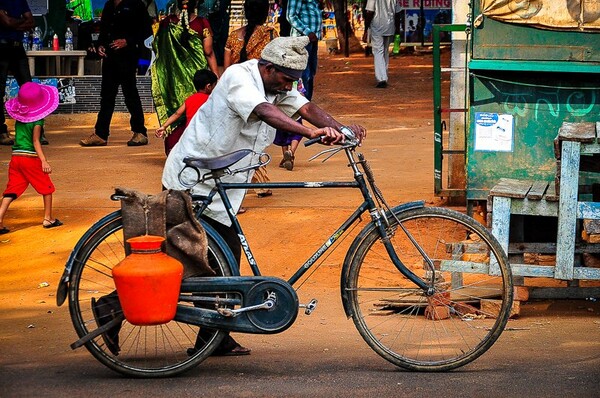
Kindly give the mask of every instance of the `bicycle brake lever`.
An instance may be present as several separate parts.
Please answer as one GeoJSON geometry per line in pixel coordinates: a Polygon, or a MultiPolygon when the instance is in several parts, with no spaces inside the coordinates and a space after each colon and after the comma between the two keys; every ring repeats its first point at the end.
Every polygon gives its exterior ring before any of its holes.
{"type": "Polygon", "coordinates": [[[307,160],[310,161],[311,161],[321,156],[322,155],[332,152],[333,152],[330,156],[326,157],[323,161],[324,162],[332,156],[336,154],[338,152],[344,148],[342,147],[332,147],[334,148],[329,148],[322,151],[321,151],[315,155],[314,155],[307,160]]]}

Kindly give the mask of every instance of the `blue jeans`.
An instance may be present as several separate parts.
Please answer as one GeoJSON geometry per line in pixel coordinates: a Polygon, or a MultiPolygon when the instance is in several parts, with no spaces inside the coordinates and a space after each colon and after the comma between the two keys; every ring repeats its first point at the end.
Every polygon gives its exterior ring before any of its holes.
{"type": "Polygon", "coordinates": [[[308,44],[306,48],[308,52],[308,61],[307,66],[302,75],[302,82],[306,91],[306,95],[305,95],[308,100],[312,100],[314,85],[314,78],[317,72],[318,62],[318,43],[312,43],[312,42],[308,44]]]}

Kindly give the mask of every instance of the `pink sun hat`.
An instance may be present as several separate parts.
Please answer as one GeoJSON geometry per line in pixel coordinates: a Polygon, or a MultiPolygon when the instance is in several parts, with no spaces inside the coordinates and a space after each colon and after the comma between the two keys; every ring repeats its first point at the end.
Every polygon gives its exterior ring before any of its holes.
{"type": "Polygon", "coordinates": [[[58,91],[56,87],[31,82],[27,82],[20,87],[17,97],[6,102],[6,110],[10,117],[20,122],[27,123],[37,121],[44,118],[50,114],[58,107],[59,99],[58,91]]]}

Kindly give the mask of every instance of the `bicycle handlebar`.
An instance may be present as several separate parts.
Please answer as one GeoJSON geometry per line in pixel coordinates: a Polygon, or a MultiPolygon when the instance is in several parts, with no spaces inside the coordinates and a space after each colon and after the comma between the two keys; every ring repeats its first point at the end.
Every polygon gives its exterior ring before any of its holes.
{"type": "MultiPolygon", "coordinates": [[[[345,142],[339,144],[345,144],[358,145],[358,142],[354,133],[351,129],[345,126],[341,126],[339,130],[345,137],[346,138],[345,142]]],[[[304,142],[304,146],[307,147],[319,142],[321,142],[322,138],[322,136],[321,136],[311,139],[310,139],[304,142]]]]}

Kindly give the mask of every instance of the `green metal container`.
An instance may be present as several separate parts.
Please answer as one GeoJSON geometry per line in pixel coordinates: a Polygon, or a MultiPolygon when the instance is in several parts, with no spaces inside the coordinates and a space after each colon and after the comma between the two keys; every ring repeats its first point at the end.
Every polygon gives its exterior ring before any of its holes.
{"type": "Polygon", "coordinates": [[[466,160],[467,182],[466,192],[467,200],[486,200],[489,191],[501,177],[553,181],[556,173],[556,161],[553,144],[559,128],[563,122],[600,122],[600,34],[542,29],[521,25],[504,23],[488,18],[479,18],[479,2],[475,1],[473,16],[477,22],[472,31],[472,57],[469,63],[470,83],[469,130],[467,134],[467,149],[466,160]]]}

